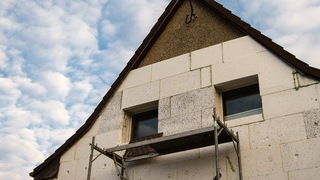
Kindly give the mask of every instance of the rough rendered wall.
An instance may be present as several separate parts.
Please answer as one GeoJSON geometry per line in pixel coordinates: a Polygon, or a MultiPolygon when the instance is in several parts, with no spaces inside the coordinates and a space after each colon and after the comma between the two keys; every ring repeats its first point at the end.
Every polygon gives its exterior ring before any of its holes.
{"type": "MultiPolygon", "coordinates": [[[[130,72],[97,121],[88,133],[81,140],[62,156],[58,179],[86,179],[90,149],[89,145],[92,136],[96,136],[96,143],[103,148],[109,148],[123,143],[124,130],[127,120],[124,115],[125,111],[140,108],[153,102],[157,102],[159,114],[159,132],[163,132],[165,136],[200,128],[212,125],[212,109],[216,106],[218,113],[222,112],[220,91],[230,88],[243,85],[254,80],[259,83],[260,93],[262,98],[263,114],[259,114],[227,121],[228,126],[240,134],[242,161],[244,180],[299,180],[303,179],[318,180],[320,162],[320,86],[319,81],[304,77],[249,37],[246,36],[195,51],[136,69],[130,72]]],[[[181,180],[212,180],[215,175],[214,154],[214,146],[203,148],[127,163],[129,180],[162,180],[166,179],[181,180]]],[[[222,179],[238,180],[238,172],[237,157],[231,143],[219,145],[219,159],[222,179]]],[[[109,179],[117,179],[116,172],[112,160],[101,155],[93,164],[92,178],[96,180],[109,179]]],[[[96,158],[98,153],[94,153],[96,158]]]]}
{"type": "Polygon", "coordinates": [[[162,113],[159,117],[159,132],[165,132],[165,135],[169,135],[196,129],[199,129],[207,126],[212,120],[207,122],[208,119],[202,118],[207,111],[212,112],[213,108],[213,91],[212,87],[206,87],[208,88],[199,89],[179,94],[174,96],[163,98],[159,100],[160,105],[159,106],[159,111],[162,113]],[[174,126],[171,124],[174,123],[174,126]]]}
{"type": "Polygon", "coordinates": [[[185,21],[186,15],[190,14],[190,8],[189,1],[184,1],[183,3],[158,39],[154,46],[153,46],[140,65],[140,67],[144,66],[190,52],[199,49],[224,42],[233,39],[243,36],[245,34],[234,27],[228,22],[214,13],[209,9],[201,3],[193,0],[194,11],[197,15],[197,19],[193,20],[190,24],[186,24],[185,21]]]}

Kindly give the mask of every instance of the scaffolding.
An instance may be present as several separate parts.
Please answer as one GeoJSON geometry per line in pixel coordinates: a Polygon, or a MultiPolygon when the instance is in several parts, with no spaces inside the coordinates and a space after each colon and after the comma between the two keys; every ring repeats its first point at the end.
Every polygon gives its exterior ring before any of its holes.
{"type": "Polygon", "coordinates": [[[218,156],[219,156],[219,144],[227,143],[232,142],[236,152],[238,160],[239,174],[239,179],[242,180],[243,179],[242,174],[241,157],[240,148],[240,144],[238,132],[236,134],[231,130],[214,115],[213,116],[213,126],[181,133],[168,136],[158,137],[158,138],[141,141],[127,144],[105,149],[98,147],[95,143],[95,137],[92,138],[92,142],[90,144],[91,148],[91,152],[89,160],[89,165],[88,169],[87,180],[90,180],[92,164],[100,155],[104,155],[108,157],[113,160],[115,166],[120,180],[129,180],[129,179],[126,173],[126,169],[125,162],[134,161],[149,158],[155,157],[168,154],[180,152],[188,150],[210,146],[215,145],[215,158],[216,175],[214,180],[220,180],[221,175],[220,172],[218,156]],[[133,157],[124,157],[115,153],[118,151],[129,150],[134,148],[138,148],[141,147],[150,147],[156,151],[146,155],[141,155],[133,157]],[[97,157],[93,158],[94,149],[95,150],[101,153],[97,157]]]}

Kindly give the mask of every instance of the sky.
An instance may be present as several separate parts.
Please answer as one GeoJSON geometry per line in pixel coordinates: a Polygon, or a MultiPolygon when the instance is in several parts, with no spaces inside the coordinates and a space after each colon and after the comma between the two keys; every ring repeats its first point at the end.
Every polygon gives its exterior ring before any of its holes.
{"type": "MultiPolygon", "coordinates": [[[[76,0],[69,1],[63,0],[0,0],[0,148],[0,179],[22,180],[30,179],[29,174],[35,167],[41,163],[72,135],[85,121],[93,111],[120,72],[132,56],[168,4],[169,0],[76,0]]],[[[302,60],[313,67],[320,68],[320,0],[217,0],[223,5],[302,60]]]]}

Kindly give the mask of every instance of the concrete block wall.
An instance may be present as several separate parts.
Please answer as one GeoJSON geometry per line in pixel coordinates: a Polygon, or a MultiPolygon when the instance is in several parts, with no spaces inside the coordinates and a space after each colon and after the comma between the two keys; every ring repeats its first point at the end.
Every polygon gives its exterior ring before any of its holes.
{"type": "MultiPolygon", "coordinates": [[[[213,109],[215,106],[222,119],[221,91],[243,85],[248,82],[242,80],[255,78],[259,84],[264,113],[228,121],[228,126],[239,133],[241,144],[242,162],[244,179],[269,179],[290,180],[305,177],[316,180],[320,164],[320,155],[317,151],[320,147],[320,88],[319,81],[303,76],[249,37],[245,36],[240,38],[205,48],[140,68],[131,71],[107,105],[90,131],[78,143],[62,156],[58,179],[85,179],[89,155],[89,146],[92,136],[96,136],[96,141],[100,147],[106,148],[121,144],[125,133],[123,129],[126,125],[125,113],[130,110],[156,102],[158,106],[159,132],[163,132],[165,136],[200,128],[211,126],[213,109]]],[[[141,161],[128,163],[129,180],[155,180],[171,179],[180,180],[211,179],[215,176],[214,153],[214,146],[177,153],[141,161]]],[[[219,146],[219,157],[222,179],[238,180],[238,171],[237,156],[231,143],[219,146]]],[[[92,179],[116,179],[116,171],[111,160],[105,157],[99,157],[94,164],[92,174],[92,179]]]]}
{"type": "MultiPolygon", "coordinates": [[[[163,132],[165,135],[169,135],[184,132],[190,130],[198,129],[203,127],[202,117],[203,111],[207,111],[209,108],[212,112],[213,106],[213,94],[212,87],[209,87],[201,89],[195,90],[173,96],[169,98],[160,99],[159,108],[159,112],[166,111],[162,109],[167,109],[168,113],[166,113],[166,116],[159,116],[159,132],[163,132]]],[[[212,115],[211,120],[212,122],[212,115]]]]}

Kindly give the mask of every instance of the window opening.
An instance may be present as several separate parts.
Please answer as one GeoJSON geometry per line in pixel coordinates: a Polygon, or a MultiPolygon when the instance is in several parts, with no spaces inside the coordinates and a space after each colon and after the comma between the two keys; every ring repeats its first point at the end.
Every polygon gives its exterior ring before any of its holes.
{"type": "Polygon", "coordinates": [[[137,114],[132,115],[132,124],[131,139],[134,139],[144,137],[151,135],[157,134],[158,132],[158,109],[154,110],[137,114]]]}
{"type": "Polygon", "coordinates": [[[232,90],[228,91],[222,93],[223,100],[224,118],[226,120],[230,120],[256,114],[261,114],[262,112],[262,103],[260,94],[259,89],[259,84],[254,84],[256,85],[252,85],[232,90]]]}

